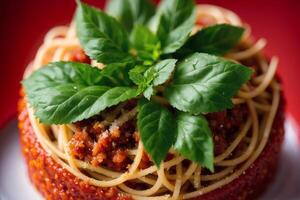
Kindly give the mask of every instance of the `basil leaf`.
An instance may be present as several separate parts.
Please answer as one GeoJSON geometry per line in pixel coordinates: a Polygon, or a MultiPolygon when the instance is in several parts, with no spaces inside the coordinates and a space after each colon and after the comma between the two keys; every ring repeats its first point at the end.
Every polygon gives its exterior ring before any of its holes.
{"type": "Polygon", "coordinates": [[[84,64],[68,62],[59,62],[55,63],[52,63],[39,70],[36,71],[23,82],[29,103],[33,106],[36,115],[44,124],[61,124],[70,123],[86,119],[95,115],[107,108],[135,97],[138,95],[137,90],[130,87],[117,86],[111,87],[114,85],[114,81],[108,84],[109,79],[107,77],[103,76],[101,71],[88,65],[84,64]],[[104,86],[103,83],[104,83],[112,86],[104,86]]]}
{"type": "Polygon", "coordinates": [[[131,42],[132,48],[134,48],[137,52],[137,56],[142,60],[147,60],[154,61],[158,59],[160,55],[158,54],[160,54],[159,49],[160,51],[160,44],[158,39],[146,26],[137,24],[134,28],[131,34],[131,42]]]}
{"type": "Polygon", "coordinates": [[[154,92],[153,87],[156,86],[160,85],[166,82],[170,77],[175,67],[176,61],[178,60],[174,59],[167,59],[161,61],[155,65],[151,67],[146,70],[146,67],[140,66],[135,67],[134,69],[129,72],[130,74],[130,78],[139,86],[139,90],[140,92],[144,92],[144,96],[149,100],[154,92]]]}
{"type": "Polygon", "coordinates": [[[194,52],[200,52],[212,54],[221,55],[227,52],[235,46],[236,46],[244,32],[244,28],[240,27],[238,27],[226,24],[219,24],[217,25],[216,25],[205,28],[198,32],[194,35],[189,38],[188,42],[184,45],[183,49],[185,49],[185,51],[194,52]]]}
{"type": "Polygon", "coordinates": [[[143,65],[141,66],[137,66],[130,71],[129,74],[130,77],[133,82],[137,85],[138,85],[138,89],[139,93],[140,93],[146,92],[146,96],[144,93],[144,96],[149,100],[153,92],[153,89],[149,87],[155,76],[154,74],[155,72],[153,68],[149,68],[143,65]],[[145,71],[147,71],[147,76],[145,76],[145,71]],[[147,89],[147,93],[146,91],[147,89]]]}
{"type": "Polygon", "coordinates": [[[173,125],[174,124],[173,119],[172,113],[165,107],[161,106],[160,104],[143,99],[139,101],[138,109],[139,108],[137,124],[141,139],[143,143],[144,147],[156,165],[159,166],[161,162],[165,159],[168,152],[174,141],[175,137],[175,131],[173,125]]]}
{"type": "Polygon", "coordinates": [[[128,36],[125,30],[122,25],[113,18],[101,11],[80,2],[77,9],[76,18],[76,24],[77,34],[80,41],[81,45],[84,49],[86,53],[89,57],[98,61],[98,62],[106,64],[119,62],[118,63],[130,61],[132,59],[128,51],[129,45],[128,36]]]}
{"type": "Polygon", "coordinates": [[[153,86],[148,86],[148,89],[147,87],[143,94],[146,99],[150,100],[152,96],[155,91],[153,88],[153,86]]]}
{"type": "Polygon", "coordinates": [[[214,166],[213,162],[214,160],[213,149],[213,145],[212,134],[207,121],[204,116],[194,116],[187,113],[182,113],[182,112],[177,115],[176,120],[176,133],[177,137],[175,142],[174,147],[181,155],[188,159],[199,163],[213,172],[214,170],[214,166]]]}
{"type": "Polygon", "coordinates": [[[208,54],[200,53],[195,53],[177,66],[175,72],[173,81],[166,90],[165,96],[170,102],[170,104],[179,110],[195,114],[198,114],[202,112],[212,112],[221,111],[225,109],[230,108],[233,106],[231,99],[238,91],[242,85],[249,80],[252,73],[252,70],[244,66],[208,54]]]}
{"type": "Polygon", "coordinates": [[[155,71],[154,67],[150,67],[144,74],[144,81],[140,84],[139,85],[140,91],[142,91],[145,98],[147,98],[149,101],[154,91],[153,86],[153,82],[157,74],[156,69],[155,71]]]}
{"type": "Polygon", "coordinates": [[[133,64],[131,63],[115,63],[107,65],[106,65],[104,69],[102,70],[101,71],[101,76],[103,76],[101,83],[102,85],[111,86],[121,86],[119,85],[126,86],[132,86],[133,84],[132,80],[130,79],[129,74],[130,70],[133,68],[133,64]]]}
{"type": "Polygon", "coordinates": [[[136,66],[132,69],[129,71],[129,76],[132,81],[137,85],[143,84],[141,83],[143,82],[145,77],[144,76],[145,71],[149,68],[148,67],[143,65],[138,65],[136,66]]]}
{"type": "Polygon", "coordinates": [[[153,87],[156,86],[160,85],[164,83],[169,79],[171,75],[174,70],[177,59],[167,59],[161,61],[146,71],[145,74],[146,80],[150,80],[146,83],[148,84],[147,88],[144,93],[144,95],[149,101],[151,97],[153,95],[154,91],[153,87]],[[151,83],[150,81],[151,79],[151,83]]]}
{"type": "Polygon", "coordinates": [[[131,6],[128,0],[111,0],[107,3],[106,12],[107,13],[114,17],[129,31],[132,29],[133,23],[133,15],[132,11],[131,6]]]}
{"type": "MultiPolygon", "coordinates": [[[[153,79],[153,86],[157,86],[162,84],[166,82],[170,77],[173,71],[174,71],[175,65],[177,61],[176,59],[166,59],[159,62],[155,65],[153,67],[154,71],[154,75],[155,77],[153,79]]],[[[150,74],[148,69],[145,73],[145,76],[151,76],[151,72],[150,74]]]]}
{"type": "Polygon", "coordinates": [[[155,9],[155,7],[152,1],[146,0],[110,0],[106,8],[107,13],[115,17],[120,23],[124,25],[129,32],[132,30],[134,24],[137,23],[142,24],[146,24],[150,18],[154,15],[155,9]]]}
{"type": "Polygon", "coordinates": [[[190,34],[194,25],[196,17],[196,12],[194,2],[193,0],[164,0],[160,5],[160,7],[157,13],[156,19],[159,22],[153,22],[158,24],[157,29],[157,35],[160,40],[162,48],[163,53],[166,54],[175,52],[178,49],[183,46],[190,34]]]}

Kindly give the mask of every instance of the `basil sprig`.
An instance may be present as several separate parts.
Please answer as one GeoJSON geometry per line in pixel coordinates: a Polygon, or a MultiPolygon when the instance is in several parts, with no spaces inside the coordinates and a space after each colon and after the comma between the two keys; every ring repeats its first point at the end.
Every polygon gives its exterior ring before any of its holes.
{"type": "Polygon", "coordinates": [[[144,95],[149,101],[154,91],[153,88],[154,86],[158,86],[166,82],[169,78],[175,67],[176,60],[174,59],[166,59],[159,62],[153,66],[148,68],[146,71],[146,69],[141,67],[142,66],[138,66],[130,71],[130,76],[133,81],[134,82],[139,86],[140,90],[140,91],[144,91],[144,95]]]}
{"type": "Polygon", "coordinates": [[[187,159],[197,162],[213,171],[213,149],[212,134],[207,121],[203,113],[222,111],[233,106],[231,99],[238,91],[242,85],[249,80],[252,72],[249,68],[216,56],[227,52],[238,44],[244,29],[225,24],[211,26],[203,29],[194,35],[190,34],[195,22],[195,6],[193,0],[165,0],[160,4],[155,15],[151,0],[112,0],[108,6],[108,10],[115,18],[102,11],[79,2],[75,20],[78,38],[86,54],[91,58],[107,66],[102,70],[87,64],[71,62],[57,62],[51,63],[36,71],[22,82],[25,89],[27,100],[34,110],[36,116],[42,122],[48,124],[59,124],[72,123],[98,115],[102,111],[110,107],[132,99],[138,99],[138,105],[137,128],[146,151],[157,166],[164,160],[171,147],[187,159]]]}

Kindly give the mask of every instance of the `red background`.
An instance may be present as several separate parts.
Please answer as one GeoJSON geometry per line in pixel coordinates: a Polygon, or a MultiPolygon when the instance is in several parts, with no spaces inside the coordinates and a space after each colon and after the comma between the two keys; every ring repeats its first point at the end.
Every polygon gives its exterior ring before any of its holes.
{"type": "MultiPolygon", "coordinates": [[[[0,90],[2,93],[0,107],[0,126],[15,115],[19,88],[23,70],[33,57],[38,47],[41,43],[44,35],[51,27],[69,23],[75,10],[75,0],[0,0],[0,68],[1,66],[0,90]]],[[[264,37],[269,41],[266,49],[267,55],[277,55],[280,59],[280,65],[279,72],[283,80],[286,97],[288,101],[288,111],[294,115],[298,122],[300,121],[300,109],[297,104],[300,98],[300,76],[300,66],[298,66],[300,58],[299,52],[300,38],[300,19],[299,15],[300,11],[300,1],[294,0],[209,0],[205,1],[201,0],[197,2],[216,4],[233,10],[252,26],[253,33],[257,37],[264,37]]],[[[87,2],[97,6],[103,7],[105,1],[97,0],[88,0],[87,2]]]]}

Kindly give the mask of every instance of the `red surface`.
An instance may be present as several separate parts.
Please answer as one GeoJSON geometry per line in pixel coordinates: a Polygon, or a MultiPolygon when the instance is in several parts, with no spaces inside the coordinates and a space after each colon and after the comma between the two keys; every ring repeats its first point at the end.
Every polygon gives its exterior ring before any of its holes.
{"type": "MultiPolygon", "coordinates": [[[[35,0],[1,0],[0,3],[0,64],[1,69],[0,90],[2,94],[0,106],[0,126],[16,114],[16,104],[18,96],[19,83],[22,78],[23,70],[33,57],[37,48],[41,43],[43,36],[51,27],[68,23],[72,18],[75,8],[75,0],[45,0],[41,1],[35,0]]],[[[300,96],[300,68],[297,64],[299,56],[300,34],[300,24],[299,19],[300,1],[293,0],[208,0],[199,0],[199,2],[216,4],[233,10],[252,26],[253,34],[258,37],[265,37],[268,41],[268,45],[266,49],[268,55],[277,55],[280,59],[280,65],[279,72],[283,80],[285,93],[288,103],[288,111],[294,115],[298,122],[300,121],[300,110],[298,103],[300,96]]],[[[97,0],[88,0],[86,2],[103,7],[105,1],[97,0]]]]}

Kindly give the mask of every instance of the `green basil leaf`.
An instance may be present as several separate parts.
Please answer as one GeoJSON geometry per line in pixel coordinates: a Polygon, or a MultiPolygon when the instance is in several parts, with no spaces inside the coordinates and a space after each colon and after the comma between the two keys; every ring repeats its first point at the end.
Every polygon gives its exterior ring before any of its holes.
{"type": "Polygon", "coordinates": [[[177,59],[167,59],[159,62],[153,66],[147,69],[146,68],[145,66],[138,66],[134,68],[129,72],[131,80],[133,80],[133,82],[139,86],[139,90],[140,92],[144,92],[144,95],[149,101],[154,91],[153,87],[156,86],[160,85],[164,83],[169,79],[171,75],[174,70],[177,59]]]}
{"type": "Polygon", "coordinates": [[[132,30],[134,24],[137,23],[142,24],[146,24],[150,18],[154,15],[155,9],[155,7],[151,0],[110,0],[107,5],[106,9],[107,13],[108,13],[116,18],[120,23],[124,25],[129,32],[132,30]]]}
{"type": "Polygon", "coordinates": [[[141,65],[143,66],[137,66],[130,71],[129,74],[130,77],[133,82],[137,85],[138,85],[138,89],[139,93],[143,93],[144,91],[144,95],[148,100],[150,99],[152,94],[153,94],[153,88],[151,87],[151,83],[155,77],[155,70],[152,68],[148,68],[147,66],[141,65]],[[145,71],[147,71],[147,76],[145,76],[145,71]]]}
{"type": "Polygon", "coordinates": [[[160,40],[162,48],[164,54],[172,53],[184,45],[188,38],[190,34],[195,23],[196,16],[196,12],[195,5],[193,0],[164,0],[160,5],[160,7],[155,18],[159,22],[153,22],[157,24],[157,35],[160,40]]]}
{"type": "Polygon", "coordinates": [[[182,112],[177,115],[176,120],[176,135],[177,135],[174,147],[181,155],[188,159],[199,163],[213,172],[214,170],[214,166],[213,162],[214,160],[213,145],[212,134],[207,121],[204,116],[194,116],[187,113],[182,112]]]}
{"type": "Polygon", "coordinates": [[[154,67],[150,67],[144,74],[144,79],[142,83],[140,84],[139,85],[140,92],[143,92],[144,97],[146,97],[149,101],[154,91],[153,86],[153,82],[157,74],[156,69],[155,71],[154,67]]]}
{"type": "Polygon", "coordinates": [[[132,81],[137,85],[139,85],[143,83],[145,78],[144,75],[145,71],[149,68],[146,66],[142,65],[138,65],[136,66],[132,69],[129,72],[129,76],[132,81]]]}
{"type": "Polygon", "coordinates": [[[200,52],[212,54],[221,55],[227,52],[235,46],[236,46],[244,32],[244,28],[240,27],[238,27],[226,24],[219,24],[217,25],[216,25],[205,28],[198,32],[194,35],[189,38],[188,42],[184,45],[183,49],[185,49],[192,53],[196,52],[200,52]]]}
{"type": "Polygon", "coordinates": [[[132,48],[133,48],[137,51],[137,55],[140,59],[154,61],[158,59],[160,55],[160,44],[158,39],[146,26],[137,24],[134,28],[131,34],[131,42],[132,48]]]}
{"type": "Polygon", "coordinates": [[[147,81],[144,85],[145,89],[146,88],[143,94],[149,100],[155,91],[154,91],[153,87],[156,86],[160,85],[164,83],[169,79],[171,75],[174,70],[177,59],[167,59],[161,61],[146,71],[144,76],[147,81]]]}
{"type": "Polygon", "coordinates": [[[101,71],[86,64],[67,62],[56,62],[48,65],[41,69],[36,71],[23,82],[28,100],[30,104],[34,108],[36,116],[45,124],[61,124],[70,123],[86,119],[95,115],[107,108],[130,99],[135,98],[138,94],[136,89],[130,87],[118,86],[113,87],[115,80],[108,84],[109,79],[105,76],[103,76],[101,71]],[[104,85],[104,84],[111,85],[109,86],[104,85]]]}
{"type": "Polygon", "coordinates": [[[109,64],[105,66],[105,68],[101,71],[102,81],[102,85],[111,86],[121,86],[119,85],[126,86],[132,86],[133,84],[132,80],[130,79],[129,74],[130,71],[133,67],[133,63],[112,63],[114,64],[109,64]]]}
{"type": "Polygon", "coordinates": [[[154,76],[152,85],[155,86],[156,86],[160,85],[166,82],[170,77],[173,71],[174,71],[175,65],[177,61],[176,59],[166,59],[159,62],[155,65],[153,67],[153,71],[155,72],[150,72],[151,69],[148,69],[145,73],[145,77],[152,76],[154,76]]]}
{"type": "Polygon", "coordinates": [[[114,19],[103,12],[98,10],[83,3],[79,3],[77,10],[76,17],[76,24],[77,34],[81,44],[85,51],[87,55],[91,58],[96,60],[101,63],[107,64],[112,63],[118,63],[130,61],[132,58],[128,52],[129,48],[129,44],[128,37],[127,33],[120,23],[114,19]]]}
{"type": "Polygon", "coordinates": [[[138,124],[138,130],[140,134],[141,140],[147,153],[149,154],[156,165],[159,166],[161,162],[165,159],[168,152],[174,141],[175,137],[175,131],[173,125],[174,125],[172,113],[166,108],[157,103],[143,99],[139,101],[138,109],[139,107],[137,126],[138,124]]]}
{"type": "Polygon", "coordinates": [[[165,96],[170,102],[170,104],[179,110],[195,114],[198,114],[202,112],[212,112],[221,111],[225,109],[230,108],[233,106],[231,99],[238,91],[242,85],[250,79],[252,73],[251,69],[241,65],[218,57],[203,53],[195,53],[177,66],[175,72],[173,81],[166,90],[165,96]]]}
{"type": "Polygon", "coordinates": [[[146,99],[150,100],[152,96],[155,91],[153,88],[153,86],[148,86],[145,90],[143,94],[146,99]]]}

